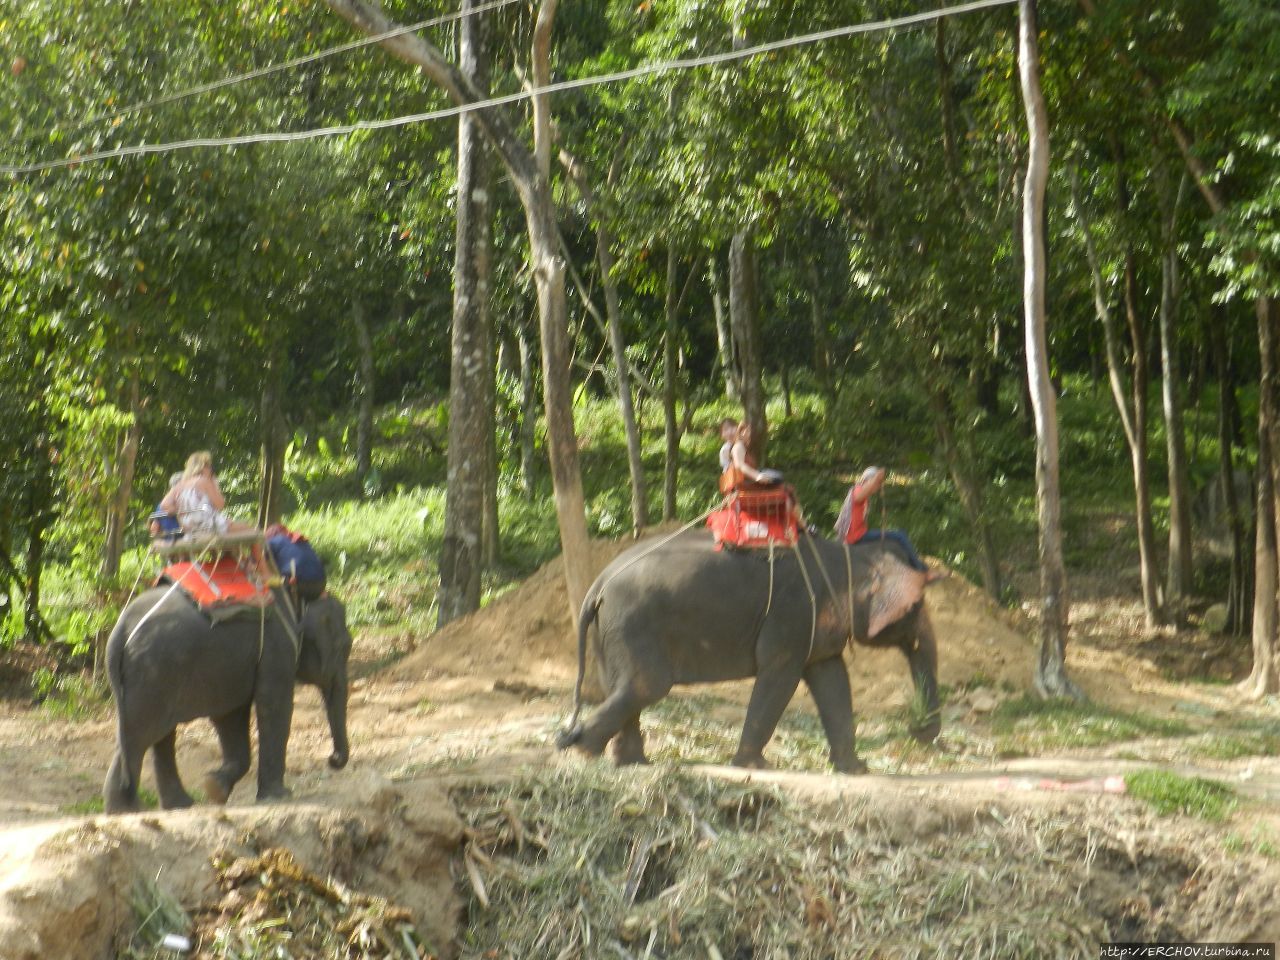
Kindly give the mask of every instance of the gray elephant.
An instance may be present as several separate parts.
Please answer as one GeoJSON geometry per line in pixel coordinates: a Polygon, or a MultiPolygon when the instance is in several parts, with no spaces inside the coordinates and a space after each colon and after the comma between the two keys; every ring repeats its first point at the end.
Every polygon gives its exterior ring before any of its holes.
{"type": "Polygon", "coordinates": [[[258,800],[288,797],[284,782],[286,747],[291,725],[295,682],[319,686],[325,702],[333,743],[329,764],[337,770],[346,764],[349,752],[346,724],[348,689],[347,664],[352,643],[341,602],[327,595],[309,605],[298,624],[280,593],[262,618],[252,612],[213,625],[183,594],[164,586],[145,591],[125,608],[109,639],[106,654],[110,682],[117,709],[118,750],[104,782],[104,809],[109,813],[137,810],[139,781],[144,754],[151,748],[159,801],[164,808],[186,807],[194,803],[179,778],[175,755],[176,726],[203,716],[212,719],[221,745],[222,765],[208,773],[202,785],[210,802],[225,803],[234,785],[248,772],[251,763],[250,710],[256,713],[259,746],[258,800]]]}
{"type": "Polygon", "coordinates": [[[850,684],[841,653],[851,637],[868,646],[896,646],[906,655],[925,714],[913,735],[930,742],[939,734],[936,642],[923,601],[928,574],[910,568],[900,547],[889,541],[849,547],[802,533],[795,550],[749,550],[716,550],[709,532],[689,531],[672,538],[642,542],[616,558],[587,591],[579,620],[579,672],[573,718],[556,743],[561,749],[574,746],[597,756],[612,739],[614,759],[620,764],[645,762],[640,712],[666,695],[674,684],[695,684],[756,677],[734,765],[765,767],[762,752],[800,681],[804,679],[818,708],[835,770],[851,774],[867,770],[856,754],[850,684]],[[586,723],[578,724],[588,631],[595,622],[594,643],[606,697],[586,723]]]}

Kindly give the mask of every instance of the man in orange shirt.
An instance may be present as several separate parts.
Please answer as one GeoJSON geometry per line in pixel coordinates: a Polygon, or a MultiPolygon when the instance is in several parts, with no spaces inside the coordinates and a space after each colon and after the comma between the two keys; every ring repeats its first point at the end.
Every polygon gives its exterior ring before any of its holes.
{"type": "Polygon", "coordinates": [[[886,530],[867,528],[866,517],[867,504],[870,497],[881,490],[887,474],[883,468],[873,466],[866,469],[846,497],[835,525],[836,538],[850,544],[872,542],[878,539],[891,540],[900,545],[906,553],[910,564],[913,568],[922,571],[928,570],[904,531],[894,529],[886,530]]]}

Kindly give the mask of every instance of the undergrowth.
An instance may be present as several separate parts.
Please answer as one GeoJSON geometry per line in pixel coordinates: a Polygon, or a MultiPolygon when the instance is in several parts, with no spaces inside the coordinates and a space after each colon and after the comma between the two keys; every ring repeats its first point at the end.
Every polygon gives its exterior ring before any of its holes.
{"type": "MultiPolygon", "coordinates": [[[[817,806],[771,787],[661,769],[618,772],[598,762],[571,769],[547,771],[493,784],[455,788],[451,799],[467,823],[466,842],[454,868],[468,901],[460,956],[466,960],[570,956],[813,960],[873,956],[940,956],[1042,958],[1085,956],[1122,931],[1140,939],[1177,938],[1194,928],[1190,899],[1181,896],[1142,917],[1129,917],[1090,873],[1101,863],[1130,863],[1112,830],[1094,830],[1058,817],[993,812],[922,827],[913,817],[864,798],[817,806]]],[[[1172,850],[1162,871],[1186,870],[1172,850]]]]}

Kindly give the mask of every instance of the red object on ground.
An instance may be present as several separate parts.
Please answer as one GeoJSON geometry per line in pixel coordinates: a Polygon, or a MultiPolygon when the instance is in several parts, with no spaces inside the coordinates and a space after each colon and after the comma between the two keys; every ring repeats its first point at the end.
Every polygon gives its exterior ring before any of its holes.
{"type": "Polygon", "coordinates": [[[247,575],[240,562],[234,556],[224,555],[215,560],[201,563],[181,562],[167,566],[157,582],[177,584],[201,609],[206,610],[235,605],[263,607],[271,603],[270,591],[247,575]]]}
{"type": "Polygon", "coordinates": [[[718,549],[725,544],[743,548],[764,547],[770,544],[792,546],[798,541],[799,513],[792,493],[786,489],[757,491],[740,491],[728,496],[725,506],[709,515],[706,524],[712,530],[718,549]]]}

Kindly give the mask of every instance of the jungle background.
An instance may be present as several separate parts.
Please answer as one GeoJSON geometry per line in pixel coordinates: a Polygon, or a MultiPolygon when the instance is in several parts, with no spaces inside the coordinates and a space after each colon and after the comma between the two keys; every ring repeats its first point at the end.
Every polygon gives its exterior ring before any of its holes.
{"type": "MultiPolygon", "coordinates": [[[[445,5],[302,0],[286,5],[10,2],[0,7],[6,185],[0,207],[0,658],[6,758],[36,741],[52,756],[18,765],[48,787],[16,786],[4,809],[15,823],[95,822],[96,777],[109,758],[113,728],[98,655],[122,603],[155,568],[144,521],[191,450],[211,449],[233,514],[284,521],[314,541],[349,612],[363,688],[352,700],[388,738],[359,737],[371,760],[346,787],[304,758],[322,726],[302,707],[289,770],[329,818],[384,791],[436,790],[441,822],[461,811],[467,827],[431,833],[466,907],[461,927],[420,919],[443,954],[709,956],[839,955],[851,929],[874,929],[887,956],[948,936],[991,955],[1035,955],[1112,936],[1274,932],[1271,915],[1215,900],[1275,883],[1270,757],[1276,748],[1276,377],[1280,170],[1273,63],[1280,62],[1280,12],[1258,0],[1044,4],[1036,32],[1052,149],[1045,211],[1048,354],[1060,429],[1062,544],[1072,611],[1067,663],[1088,701],[1043,701],[1032,692],[1041,594],[1035,432],[1024,332],[1022,216],[1028,144],[1013,5],[764,52],[726,65],[673,69],[578,87],[574,81],[925,11],[918,3],[573,2],[445,5]],[[590,569],[640,530],[692,521],[716,502],[716,423],[726,415],[752,420],[816,526],[828,531],[851,480],[871,462],[892,473],[871,513],[956,574],[935,596],[955,629],[940,635],[950,705],[937,754],[906,745],[902,678],[885,661],[851,662],[868,757],[875,773],[933,776],[933,821],[883,824],[877,809],[909,785],[823,787],[820,733],[807,705],[781,731],[779,766],[812,774],[742,782],[689,772],[730,752],[741,690],[677,697],[654,718],[660,770],[628,777],[594,767],[541,770],[571,682],[572,556],[590,569]],[[832,860],[833,803],[895,849],[1006,850],[1010,827],[975,811],[1010,801],[1007,785],[960,789],[974,771],[1005,775],[1025,758],[1051,783],[1088,782],[1118,771],[1133,794],[1193,817],[1170,846],[1148,807],[1107,796],[1028,801],[1013,812],[1063,887],[1094,863],[1151,882],[1133,897],[1131,877],[1050,931],[1027,902],[1013,937],[999,868],[980,891],[916,863],[920,914],[866,911],[869,892],[806,886],[784,923],[759,902],[687,902],[708,865],[693,855],[725,826],[832,860]],[[619,900],[576,904],[573,861],[535,883],[508,864],[495,911],[493,862],[552,864],[558,843],[584,843],[602,816],[622,824],[602,839],[597,876],[618,876],[619,900]],[[446,111],[450,103],[554,84],[545,115],[524,98],[474,113],[312,138],[307,131],[446,111]],[[293,138],[92,160],[99,150],[268,133],[293,138]],[[678,795],[693,833],[638,846],[624,826],[665,816],[678,795]],[[311,59],[376,31],[376,14],[400,25],[439,20],[416,33],[311,59]],[[561,923],[514,931],[536,890],[559,898],[561,923]],[[1201,850],[1230,853],[1233,873],[1201,881],[1201,850]],[[506,723],[518,726],[510,754],[482,744],[506,723]],[[573,484],[589,546],[571,541],[573,484]],[[1063,817],[1109,822],[1056,834],[1063,817]]],[[[106,932],[117,951],[146,949],[131,895],[106,932]]],[[[777,876],[724,887],[732,901],[795,870],[780,861],[777,876]]],[[[257,814],[265,831],[303,813],[257,814]]]]}

